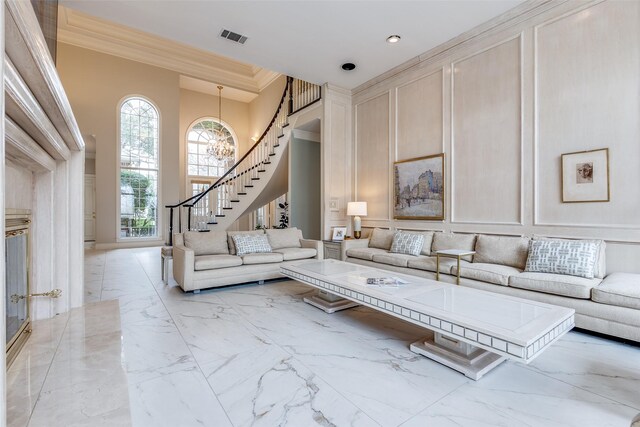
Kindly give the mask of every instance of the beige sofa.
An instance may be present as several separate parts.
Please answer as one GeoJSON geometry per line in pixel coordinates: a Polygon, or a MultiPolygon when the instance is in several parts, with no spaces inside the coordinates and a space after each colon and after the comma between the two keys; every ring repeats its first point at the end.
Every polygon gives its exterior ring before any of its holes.
{"type": "Polygon", "coordinates": [[[259,282],[283,277],[280,273],[280,265],[291,261],[311,258],[322,259],[323,253],[322,242],[304,239],[300,230],[293,228],[266,230],[272,252],[264,253],[251,253],[239,256],[236,252],[233,236],[239,234],[264,234],[265,230],[228,232],[224,231],[196,232],[188,232],[174,235],[173,258],[173,277],[183,290],[198,292],[203,289],[250,282],[259,282]]]}
{"type": "MultiPolygon", "coordinates": [[[[525,272],[530,238],[520,237],[431,232],[425,232],[425,241],[419,256],[390,253],[394,231],[375,229],[369,239],[345,241],[343,247],[343,259],[349,262],[435,279],[436,263],[435,251],[447,249],[476,250],[476,255],[460,262],[460,285],[576,309],[576,326],[583,329],[640,342],[640,274],[614,273],[605,278],[605,243],[598,240],[599,252],[593,279],[557,274],[525,272]]],[[[455,283],[457,271],[456,259],[440,257],[440,280],[455,283]]]]}

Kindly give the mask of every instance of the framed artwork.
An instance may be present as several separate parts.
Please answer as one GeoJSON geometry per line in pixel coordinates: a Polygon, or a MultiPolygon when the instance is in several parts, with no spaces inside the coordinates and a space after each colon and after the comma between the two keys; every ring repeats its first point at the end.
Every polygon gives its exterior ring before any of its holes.
{"type": "Polygon", "coordinates": [[[427,220],[444,220],[445,189],[444,180],[445,173],[444,153],[436,155],[394,162],[394,219],[427,220]]]}
{"type": "Polygon", "coordinates": [[[334,227],[332,233],[332,241],[343,241],[345,238],[347,231],[347,227],[334,227]]]}
{"type": "Polygon", "coordinates": [[[610,199],[609,174],[608,149],[602,149],[562,154],[561,158],[562,168],[562,202],[567,203],[590,202],[608,202],[610,199]]]}

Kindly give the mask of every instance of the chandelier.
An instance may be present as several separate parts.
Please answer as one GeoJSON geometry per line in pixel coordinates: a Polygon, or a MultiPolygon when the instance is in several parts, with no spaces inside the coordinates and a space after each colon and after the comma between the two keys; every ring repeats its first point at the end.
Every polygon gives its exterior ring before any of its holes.
{"type": "Polygon", "coordinates": [[[219,93],[219,110],[218,108],[219,116],[219,126],[216,130],[214,121],[212,128],[212,137],[209,142],[206,150],[208,155],[214,158],[219,162],[224,162],[229,160],[234,156],[235,148],[233,144],[229,143],[227,135],[225,133],[225,129],[221,124],[222,120],[221,99],[221,92],[223,88],[222,86],[217,86],[219,93]]]}

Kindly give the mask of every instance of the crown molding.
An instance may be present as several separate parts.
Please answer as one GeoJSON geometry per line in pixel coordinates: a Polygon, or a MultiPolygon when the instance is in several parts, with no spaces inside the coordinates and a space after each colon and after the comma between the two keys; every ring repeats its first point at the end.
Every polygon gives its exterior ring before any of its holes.
{"type": "Polygon", "coordinates": [[[471,40],[473,40],[490,35],[514,26],[532,17],[554,8],[571,0],[526,0],[525,2],[486,22],[477,26],[470,30],[457,36],[450,40],[424,53],[412,58],[401,64],[381,74],[358,86],[351,91],[353,96],[382,82],[408,70],[423,66],[427,62],[434,61],[443,56],[463,46],[471,40]]]}
{"type": "Polygon", "coordinates": [[[193,77],[257,94],[281,75],[280,74],[263,68],[247,64],[203,50],[91,16],[59,5],[58,36],[59,42],[170,70],[193,77]]]}

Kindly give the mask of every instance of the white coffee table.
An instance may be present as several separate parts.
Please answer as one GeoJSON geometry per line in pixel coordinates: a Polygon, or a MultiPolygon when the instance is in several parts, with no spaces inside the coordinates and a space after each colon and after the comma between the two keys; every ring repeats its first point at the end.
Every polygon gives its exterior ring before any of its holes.
{"type": "Polygon", "coordinates": [[[358,265],[335,260],[306,260],[280,266],[282,274],[303,283],[434,331],[436,337],[420,340],[411,344],[410,349],[460,372],[476,381],[507,358],[529,364],[542,352],[574,326],[574,310],[523,299],[444,283],[431,280],[358,265]],[[398,277],[409,283],[396,287],[374,287],[366,284],[366,279],[374,277],[398,277]]]}

